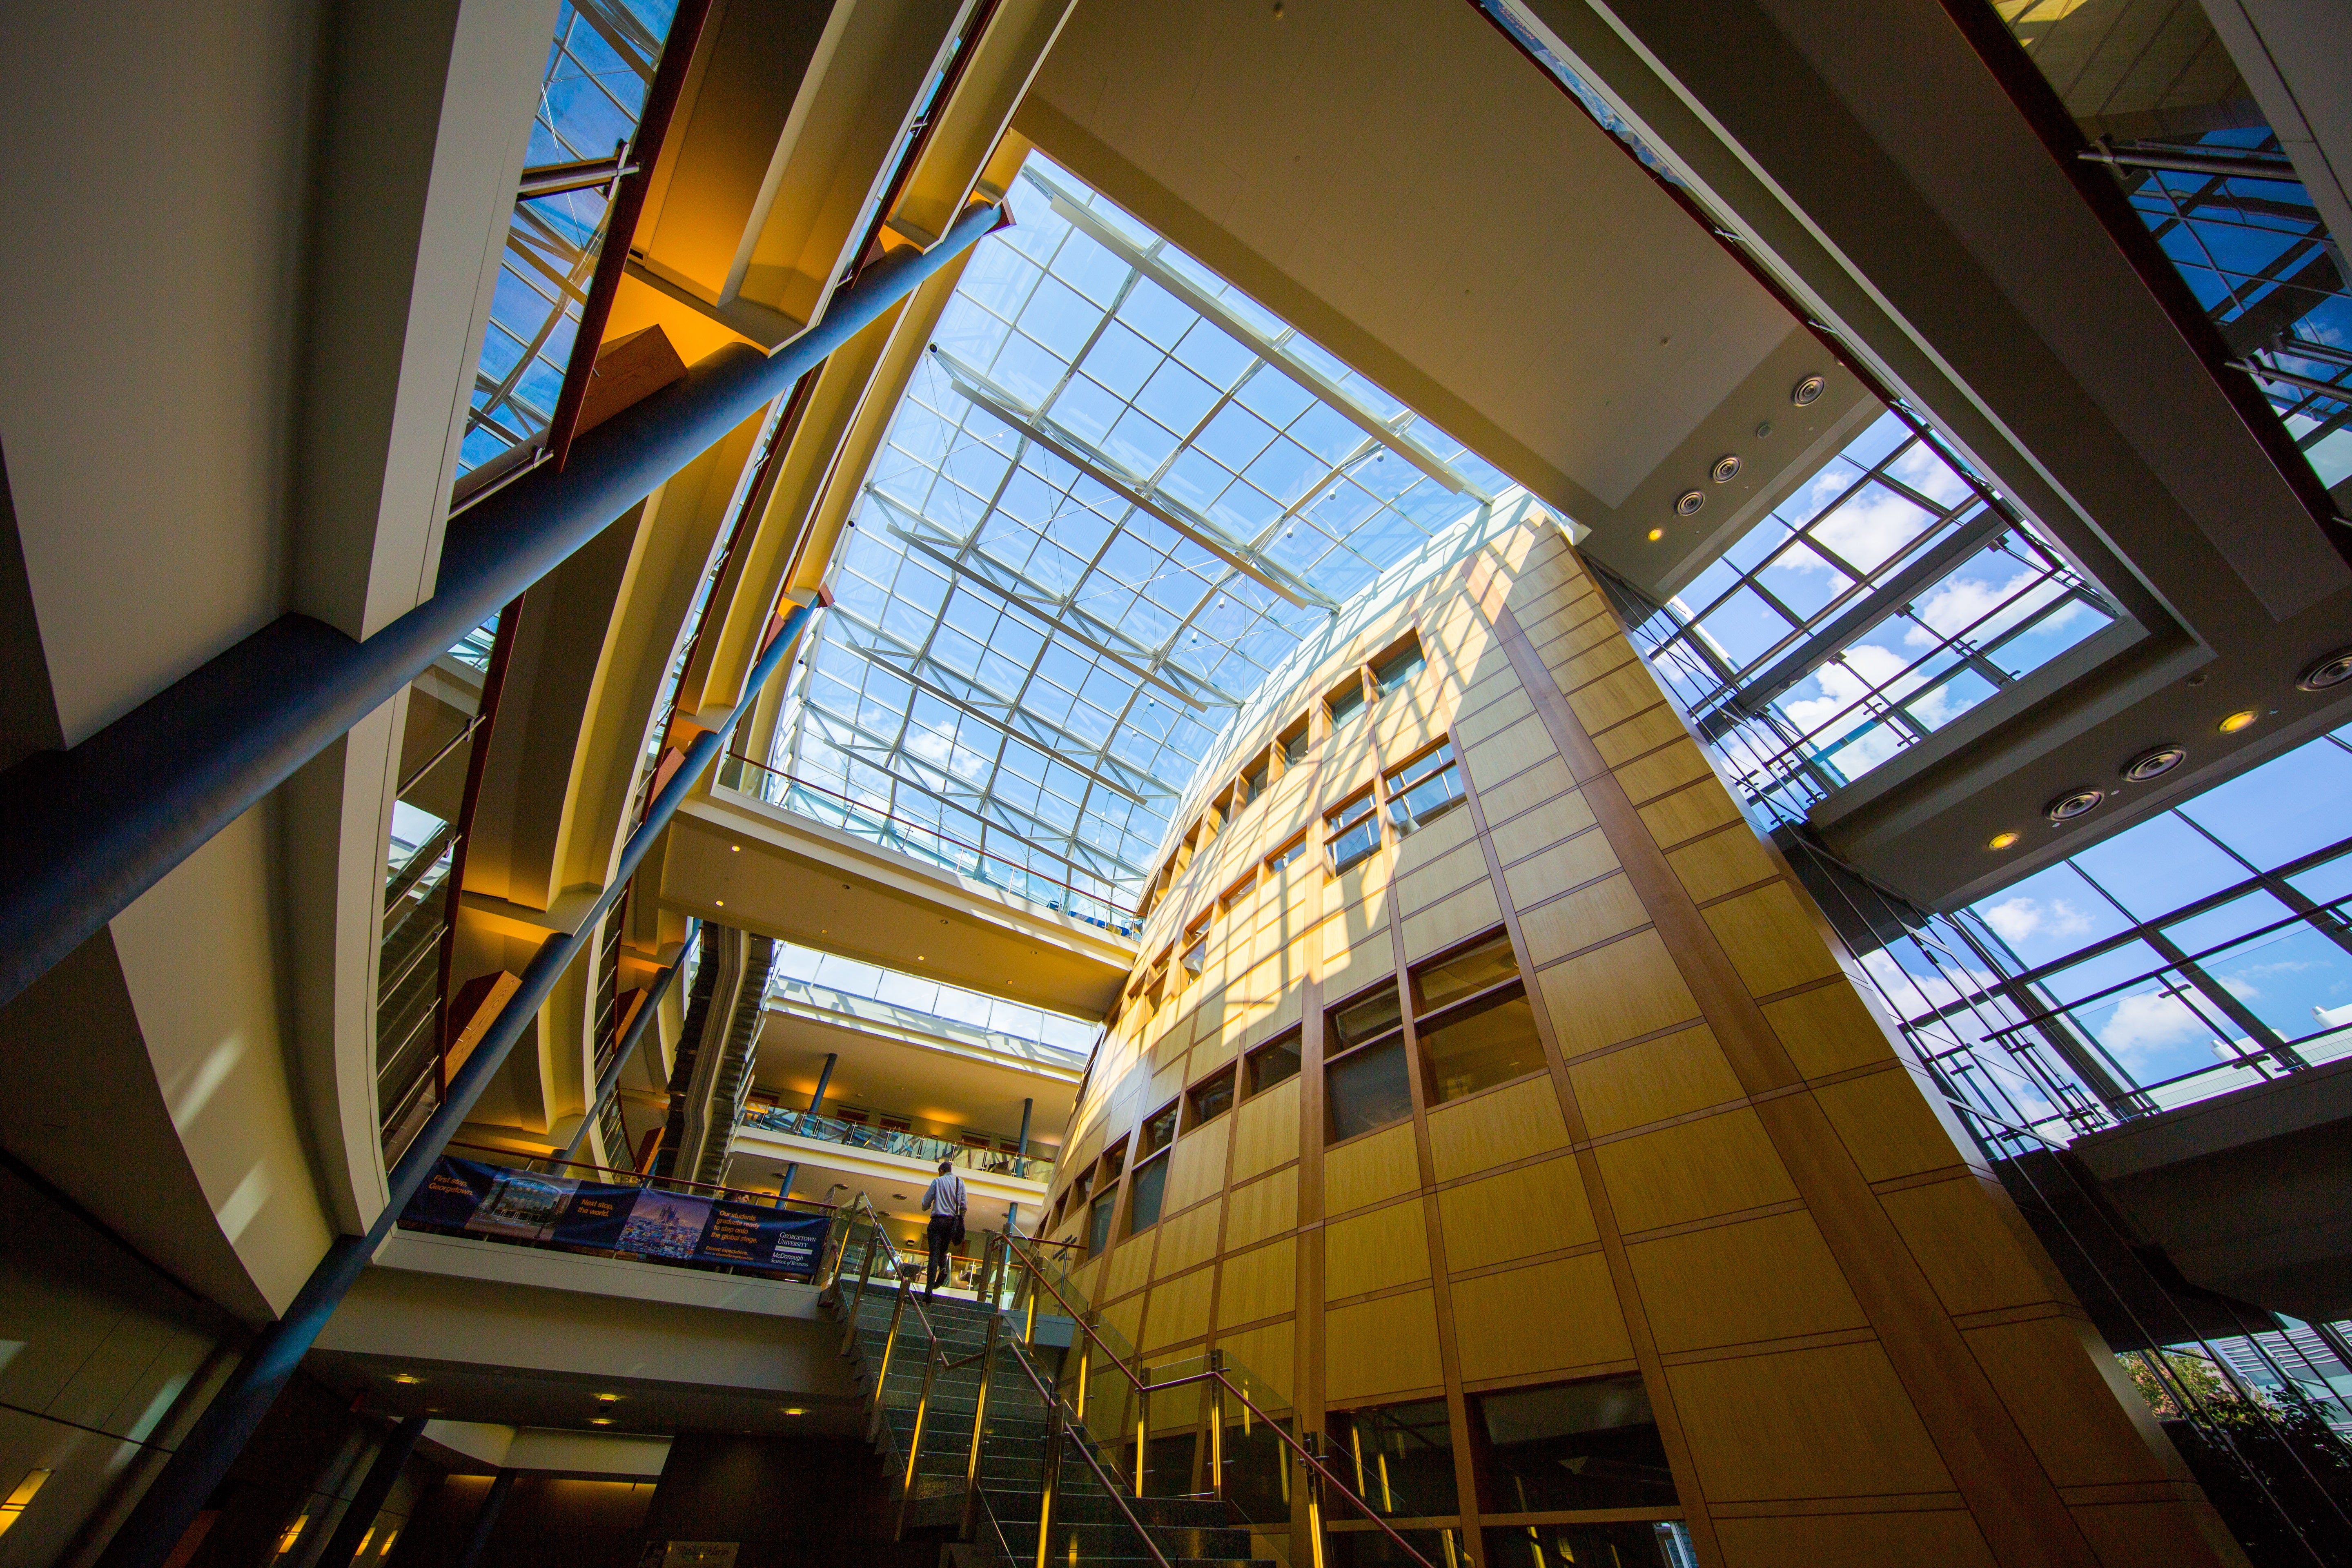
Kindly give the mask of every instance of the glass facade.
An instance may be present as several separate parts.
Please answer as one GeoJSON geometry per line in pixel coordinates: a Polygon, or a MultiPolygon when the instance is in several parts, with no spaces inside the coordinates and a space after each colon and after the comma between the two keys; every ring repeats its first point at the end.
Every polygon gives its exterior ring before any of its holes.
{"type": "Polygon", "coordinates": [[[1232,713],[1308,633],[1327,626],[1340,603],[1505,486],[1501,475],[1060,171],[1033,155],[1011,197],[1018,224],[977,247],[868,474],[830,584],[835,599],[788,692],[765,785],[768,798],[881,841],[929,852],[1024,896],[1126,931],[1178,799],[1232,713]]]}

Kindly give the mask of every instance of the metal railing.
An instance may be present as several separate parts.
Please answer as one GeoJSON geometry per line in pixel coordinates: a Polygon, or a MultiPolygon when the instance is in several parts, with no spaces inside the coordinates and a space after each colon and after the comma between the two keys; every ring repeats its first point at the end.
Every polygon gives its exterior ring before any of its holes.
{"type": "Polygon", "coordinates": [[[833,1143],[930,1163],[945,1160],[976,1172],[1049,1184],[1055,1167],[1053,1158],[980,1148],[945,1139],[841,1120],[814,1112],[746,1104],[739,1117],[738,1126],[758,1128],[833,1143]]]}
{"type": "Polygon", "coordinates": [[[889,1027],[907,1029],[971,1047],[996,1056],[1019,1058],[1046,1068],[1058,1068],[1075,1074],[1082,1071],[1088,1055],[1086,1050],[1065,1047],[1031,1036],[985,1026],[842,986],[779,975],[770,982],[770,1001],[799,1005],[810,1011],[889,1027]]]}
{"type": "Polygon", "coordinates": [[[1118,935],[1131,938],[1140,932],[1142,918],[1139,910],[1123,909],[1100,895],[1078,890],[1070,880],[1038,872],[1025,863],[974,846],[928,825],[900,816],[891,810],[864,802],[731,751],[725,759],[762,774],[758,798],[823,822],[824,816],[793,804],[794,795],[812,798],[809,803],[840,817],[832,826],[908,855],[1118,935]],[[1011,868],[1017,877],[991,876],[985,868],[991,863],[1011,868]],[[1040,897],[1035,887],[1060,890],[1040,897]]]}

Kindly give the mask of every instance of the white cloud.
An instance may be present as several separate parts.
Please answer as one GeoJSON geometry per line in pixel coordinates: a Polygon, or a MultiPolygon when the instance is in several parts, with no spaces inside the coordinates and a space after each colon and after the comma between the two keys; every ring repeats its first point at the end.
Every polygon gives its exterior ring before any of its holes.
{"type": "Polygon", "coordinates": [[[1935,519],[1916,506],[1874,484],[1866,487],[1812,530],[1812,536],[1846,561],[1866,572],[1874,570],[1931,524],[1935,519]]]}
{"type": "Polygon", "coordinates": [[[2018,895],[1980,911],[1998,935],[2015,945],[2045,932],[2053,940],[2061,941],[2090,931],[2094,923],[2091,918],[2066,900],[2053,900],[2047,907],[2030,896],[2018,895]]]}
{"type": "Polygon", "coordinates": [[[2211,1033],[2205,1022],[2177,996],[2158,993],[2129,995],[2117,1004],[2105,1026],[2096,1031],[2103,1045],[2121,1058],[2147,1054],[2199,1037],[2210,1038],[2211,1033]]]}

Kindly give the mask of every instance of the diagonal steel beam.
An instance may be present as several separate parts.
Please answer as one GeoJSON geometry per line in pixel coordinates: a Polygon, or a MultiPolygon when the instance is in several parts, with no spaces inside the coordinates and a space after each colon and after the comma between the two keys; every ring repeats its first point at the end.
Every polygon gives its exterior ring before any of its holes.
{"type": "Polygon", "coordinates": [[[1293,381],[1453,493],[1469,492],[1482,500],[1492,500],[1443,459],[1356,401],[1342,388],[1264,335],[1232,309],[1166,263],[1155,251],[1142,248],[1032,167],[1024,175],[1045,192],[1055,213],[1201,314],[1293,381]]]}
{"type": "Polygon", "coordinates": [[[1199,711],[1213,706],[1238,708],[1240,700],[1126,636],[1115,626],[982,552],[955,553],[965,542],[879,491],[872,491],[877,500],[924,530],[892,524],[889,534],[961,580],[1038,619],[1051,633],[1069,639],[1199,711]]]}
{"type": "Polygon", "coordinates": [[[1163,496],[1146,489],[1085,441],[1022,406],[982,374],[934,345],[929,350],[964,396],[1013,429],[1076,467],[1136,508],[1157,519],[1196,545],[1281,597],[1299,605],[1338,614],[1337,603],[1289,573],[1267,562],[1205,520],[1191,515],[1163,496]]]}

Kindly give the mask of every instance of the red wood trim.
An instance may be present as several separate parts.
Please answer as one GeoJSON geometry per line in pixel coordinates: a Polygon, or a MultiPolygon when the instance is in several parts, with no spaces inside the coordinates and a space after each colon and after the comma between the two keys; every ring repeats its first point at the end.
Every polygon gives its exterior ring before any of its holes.
{"type": "Polygon", "coordinates": [[[667,133],[682,93],[692,60],[713,7],[713,0],[682,0],[667,40],[628,153],[635,171],[616,182],[602,245],[548,434],[548,450],[555,469],[562,468],[576,431],[594,364],[667,133]]]}

